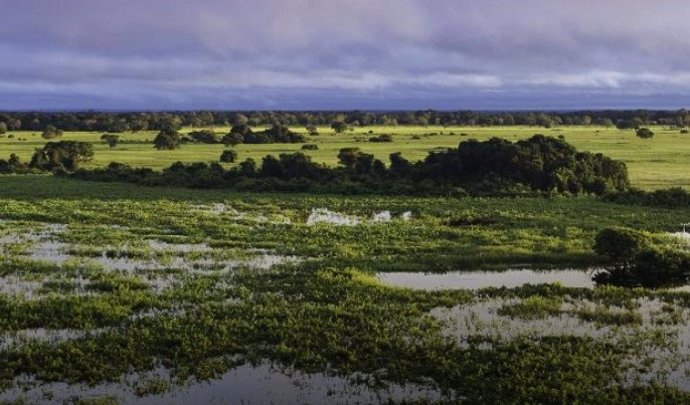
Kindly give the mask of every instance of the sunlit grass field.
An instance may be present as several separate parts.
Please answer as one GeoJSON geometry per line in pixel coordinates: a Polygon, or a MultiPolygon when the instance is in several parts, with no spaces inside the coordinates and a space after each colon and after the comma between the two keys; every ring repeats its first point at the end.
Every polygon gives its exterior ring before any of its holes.
{"type": "MultiPolygon", "coordinates": [[[[654,189],[678,186],[690,188],[690,179],[687,175],[687,163],[690,159],[690,134],[681,134],[679,130],[658,126],[650,128],[656,133],[654,139],[638,139],[633,130],[621,130],[594,126],[546,128],[520,126],[508,127],[372,126],[360,127],[342,134],[336,134],[329,127],[320,127],[318,136],[308,136],[310,142],[318,145],[319,149],[315,151],[302,151],[315,161],[332,165],[338,164],[336,156],[339,149],[354,146],[387,162],[389,153],[400,152],[408,159],[413,161],[423,159],[430,151],[457,146],[459,142],[471,139],[485,140],[495,136],[513,140],[523,139],[537,133],[553,136],[563,136],[565,140],[582,150],[601,153],[627,163],[633,185],[645,189],[654,189]],[[370,137],[382,134],[393,134],[393,143],[377,143],[369,142],[370,137]]],[[[156,151],[151,143],[156,134],[153,130],[146,132],[120,134],[121,144],[112,149],[100,142],[100,132],[67,132],[59,139],[91,142],[95,143],[95,157],[91,166],[104,166],[113,161],[158,169],[162,169],[177,161],[190,162],[217,162],[224,145],[186,144],[176,151],[156,151]]],[[[14,152],[27,161],[35,150],[45,143],[38,132],[19,131],[0,137],[0,158],[5,158],[14,152]]],[[[300,151],[302,144],[266,144],[262,145],[238,145],[239,161],[251,157],[258,161],[265,155],[300,151]]],[[[228,131],[228,127],[218,127],[214,129],[220,136],[228,131]]],[[[295,131],[305,133],[305,128],[293,127],[295,131]]],[[[187,133],[194,129],[186,128],[182,132],[187,133]]]]}

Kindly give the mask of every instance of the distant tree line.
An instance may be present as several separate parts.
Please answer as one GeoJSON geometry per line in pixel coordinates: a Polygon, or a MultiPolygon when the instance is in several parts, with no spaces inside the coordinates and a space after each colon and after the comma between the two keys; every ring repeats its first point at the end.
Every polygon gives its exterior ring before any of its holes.
{"type": "Polygon", "coordinates": [[[191,142],[210,144],[218,144],[222,143],[226,146],[234,146],[241,143],[252,144],[283,143],[304,143],[308,140],[302,135],[290,130],[287,126],[276,124],[267,129],[260,131],[253,131],[252,128],[245,124],[234,124],[229,133],[220,138],[213,130],[207,129],[192,131],[187,136],[183,135],[171,126],[166,126],[158,133],[153,142],[156,149],[163,150],[172,150],[178,148],[181,144],[191,142]]]}
{"type": "MultiPolygon", "coordinates": [[[[640,110],[576,111],[564,112],[542,111],[492,112],[464,111],[436,111],[432,110],[412,111],[245,111],[180,111],[158,112],[101,112],[95,111],[73,112],[0,112],[0,134],[4,131],[26,130],[42,132],[51,127],[65,131],[96,131],[110,133],[134,132],[148,130],[159,131],[165,128],[198,127],[246,125],[250,127],[279,125],[302,126],[310,133],[316,133],[316,126],[329,126],[336,132],[342,132],[352,127],[378,125],[439,125],[496,126],[523,125],[547,127],[562,125],[600,125],[625,129],[637,129],[643,126],[657,124],[685,128],[690,126],[690,112],[684,109],[676,111],[640,110]]],[[[49,135],[56,133],[49,131],[49,135]]]]}
{"type": "MultiPolygon", "coordinates": [[[[145,168],[133,168],[125,164],[113,163],[103,169],[77,170],[71,176],[82,179],[100,181],[123,181],[149,185],[169,185],[200,188],[230,188],[240,190],[337,193],[348,194],[371,193],[380,194],[479,195],[509,195],[533,193],[567,193],[571,194],[621,192],[630,187],[626,165],[602,155],[578,151],[563,140],[536,134],[531,138],[513,143],[504,139],[494,138],[484,142],[470,141],[460,143],[458,147],[439,152],[432,152],[422,161],[414,163],[408,161],[399,153],[390,154],[390,165],[356,148],[343,148],[338,153],[339,167],[330,167],[312,162],[309,156],[299,152],[264,157],[260,165],[252,159],[247,159],[227,171],[218,163],[176,163],[160,172],[145,168]]],[[[234,155],[224,157],[225,161],[235,160],[234,155]]]]}

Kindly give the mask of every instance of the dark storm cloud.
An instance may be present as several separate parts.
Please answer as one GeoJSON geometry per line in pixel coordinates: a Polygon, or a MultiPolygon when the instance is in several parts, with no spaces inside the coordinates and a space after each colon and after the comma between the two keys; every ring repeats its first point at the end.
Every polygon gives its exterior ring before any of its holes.
{"type": "Polygon", "coordinates": [[[0,0],[0,108],[507,108],[678,107],[689,102],[690,87],[690,37],[683,32],[690,13],[690,3],[679,0],[656,1],[626,0],[491,0],[473,1],[451,0],[118,0],[0,0]]]}

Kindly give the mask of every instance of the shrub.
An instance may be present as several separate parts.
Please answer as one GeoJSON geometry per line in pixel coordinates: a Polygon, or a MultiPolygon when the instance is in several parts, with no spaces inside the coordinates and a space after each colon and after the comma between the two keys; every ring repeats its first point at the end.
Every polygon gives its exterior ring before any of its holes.
{"type": "Polygon", "coordinates": [[[643,233],[629,228],[619,227],[604,228],[596,235],[594,247],[595,252],[610,259],[614,263],[620,263],[625,265],[632,261],[643,249],[649,246],[651,240],[643,233]]]}
{"type": "Polygon", "coordinates": [[[647,128],[640,128],[636,130],[636,134],[639,138],[646,139],[652,138],[654,136],[654,132],[647,128]]]}
{"type": "Polygon", "coordinates": [[[227,150],[223,151],[220,157],[220,161],[226,163],[231,163],[235,162],[238,156],[237,152],[234,150],[227,150]]]}
{"type": "Polygon", "coordinates": [[[393,142],[393,139],[391,135],[387,134],[383,134],[381,135],[369,138],[369,141],[372,142],[393,142]]]}
{"type": "Polygon", "coordinates": [[[200,143],[211,144],[216,144],[220,143],[220,139],[214,131],[210,130],[202,130],[198,131],[194,131],[189,133],[189,137],[195,141],[200,143]]]}
{"type": "Polygon", "coordinates": [[[44,131],[42,133],[42,138],[47,139],[52,139],[63,135],[63,131],[51,125],[48,125],[44,131]]]}
{"type": "Polygon", "coordinates": [[[102,142],[108,144],[110,148],[112,148],[116,147],[119,142],[119,135],[115,134],[113,134],[103,133],[100,138],[102,142]]]}
{"type": "Polygon", "coordinates": [[[172,150],[178,148],[181,141],[181,137],[179,133],[175,130],[171,128],[167,128],[160,131],[154,140],[154,147],[159,150],[172,150]]]}
{"type": "Polygon", "coordinates": [[[319,150],[318,145],[314,144],[305,144],[300,148],[303,150],[319,150]]]}

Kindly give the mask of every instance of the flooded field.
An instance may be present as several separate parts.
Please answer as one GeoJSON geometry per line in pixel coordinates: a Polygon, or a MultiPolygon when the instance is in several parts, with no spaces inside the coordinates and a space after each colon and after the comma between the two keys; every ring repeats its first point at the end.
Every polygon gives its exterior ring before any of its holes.
{"type": "MultiPolygon", "coordinates": [[[[689,394],[690,296],[686,287],[659,289],[597,286],[591,277],[604,269],[590,248],[598,224],[577,225],[581,209],[611,216],[608,206],[575,199],[539,207],[531,200],[517,209],[515,200],[464,200],[462,205],[447,199],[351,199],[255,196],[204,201],[155,198],[151,200],[111,199],[9,199],[0,208],[0,402],[162,404],[225,403],[312,403],[499,402],[504,394],[512,398],[551,398],[554,391],[581,400],[632,398],[641,391],[680,402],[689,394]],[[512,223],[508,228],[478,219],[488,217],[512,223]],[[560,270],[538,270],[523,266],[530,263],[560,270]],[[495,268],[491,271],[458,271],[464,268],[495,268]]],[[[665,236],[684,211],[657,218],[665,236]]],[[[619,211],[618,221],[637,221],[640,213],[619,211]]]]}

